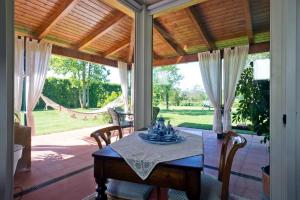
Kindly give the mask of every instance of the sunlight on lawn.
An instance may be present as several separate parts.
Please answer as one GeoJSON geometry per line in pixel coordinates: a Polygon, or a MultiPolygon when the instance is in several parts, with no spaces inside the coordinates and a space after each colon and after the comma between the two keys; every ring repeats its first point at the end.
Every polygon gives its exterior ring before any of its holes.
{"type": "MultiPolygon", "coordinates": [[[[172,106],[167,110],[162,106],[161,105],[161,110],[158,116],[163,116],[166,120],[170,120],[170,123],[174,126],[193,128],[199,129],[212,130],[213,118],[213,110],[209,110],[206,108],[199,107],[183,106],[178,106],[174,107],[172,106]]],[[[233,129],[239,133],[250,134],[255,134],[251,131],[245,130],[237,130],[233,129]]],[[[233,127],[234,126],[238,124],[233,123],[233,127]]]]}
{"type": "MultiPolygon", "coordinates": [[[[92,119],[84,120],[80,118],[75,119],[71,117],[66,113],[53,110],[49,110],[47,111],[34,111],[34,114],[36,126],[36,130],[37,135],[40,135],[54,133],[72,130],[90,127],[100,126],[106,124],[107,124],[103,118],[100,114],[98,119],[92,119]]],[[[213,118],[213,110],[203,109],[201,107],[181,106],[171,106],[169,110],[164,109],[161,105],[161,110],[158,116],[164,117],[167,121],[170,120],[171,124],[175,126],[200,129],[212,130],[213,118]]],[[[95,111],[95,109],[74,109],[80,112],[88,112],[95,111]]],[[[252,134],[254,133],[250,131],[240,130],[236,130],[240,133],[252,134]]]]}
{"type": "Polygon", "coordinates": [[[34,114],[36,126],[36,135],[40,135],[59,132],[71,130],[84,128],[98,126],[105,124],[105,123],[101,116],[97,119],[96,120],[92,119],[84,120],[79,118],[77,119],[71,117],[66,113],[53,110],[50,110],[46,111],[34,111],[34,114]]]}
{"type": "Polygon", "coordinates": [[[201,107],[185,107],[182,106],[178,107],[172,107],[168,110],[162,108],[159,114],[159,116],[161,116],[170,121],[173,126],[178,126],[194,128],[200,128],[211,129],[213,121],[213,110],[202,110],[201,107]]]}

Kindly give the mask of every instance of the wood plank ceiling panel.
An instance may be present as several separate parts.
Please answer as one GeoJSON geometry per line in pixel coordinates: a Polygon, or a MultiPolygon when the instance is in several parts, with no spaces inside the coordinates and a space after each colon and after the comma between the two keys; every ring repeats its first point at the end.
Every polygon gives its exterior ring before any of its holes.
{"type": "Polygon", "coordinates": [[[105,34],[101,37],[96,40],[87,47],[89,47],[95,49],[100,53],[104,54],[108,51],[113,47],[118,45],[119,43],[123,44],[124,41],[126,41],[130,42],[131,28],[132,24],[132,20],[130,17],[126,16],[123,18],[122,19],[122,23],[118,24],[112,28],[109,32],[105,34]]]}
{"type": "Polygon", "coordinates": [[[253,25],[250,6],[249,0],[241,0],[243,1],[244,15],[246,30],[246,31],[248,38],[249,44],[253,44],[254,42],[254,38],[253,25]]]}
{"type": "Polygon", "coordinates": [[[157,19],[165,28],[175,39],[182,48],[188,53],[190,53],[191,48],[200,44],[204,44],[204,40],[200,37],[198,32],[190,18],[188,17],[186,11],[184,10],[180,10],[182,11],[177,11],[164,16],[158,17],[157,19]]]}
{"type": "Polygon", "coordinates": [[[270,27],[270,0],[249,0],[250,4],[250,7],[252,15],[252,20],[254,32],[262,32],[269,31],[270,27]]]}
{"type": "Polygon", "coordinates": [[[30,31],[34,32],[52,15],[59,6],[60,6],[61,2],[60,0],[56,0],[49,2],[46,0],[15,0],[15,11],[14,9],[15,17],[15,25],[21,27],[25,28],[30,29],[30,31]]]}
{"type": "Polygon", "coordinates": [[[177,52],[170,46],[156,29],[153,29],[153,50],[156,54],[157,56],[162,57],[172,57],[177,56],[177,52]]]}
{"type": "MultiPolygon", "coordinates": [[[[153,48],[155,60],[163,60],[164,58],[175,57],[186,54],[193,54],[210,49],[214,49],[214,43],[220,48],[229,44],[237,44],[244,43],[247,38],[247,31],[245,14],[245,10],[241,0],[210,0],[194,6],[194,10],[186,9],[178,11],[159,17],[155,19],[167,35],[160,32],[154,28],[154,35],[153,48]]],[[[72,51],[78,47],[78,45],[93,38],[80,50],[113,59],[131,62],[130,55],[133,48],[131,44],[133,18],[126,16],[121,18],[120,22],[109,26],[109,22],[113,20],[120,11],[98,0],[73,0],[77,3],[65,14],[57,20],[46,35],[48,41],[52,41],[57,45],[72,47],[72,51]],[[110,28],[97,37],[91,37],[101,30],[105,25],[110,28]]],[[[62,6],[66,2],[71,2],[71,0],[15,0],[15,26],[36,38],[38,31],[62,6]]],[[[269,31],[270,19],[270,0],[248,0],[253,27],[253,34],[263,32],[269,31]]],[[[249,28],[249,16],[248,18],[248,30],[249,28]]]]}
{"type": "Polygon", "coordinates": [[[110,20],[108,20],[104,23],[102,23],[91,31],[86,37],[77,44],[77,49],[81,50],[84,49],[95,41],[99,38],[100,38],[104,35],[109,32],[116,26],[121,23],[122,23],[122,19],[124,18],[124,14],[117,11],[117,13],[115,13],[113,12],[110,16],[110,20]]]}
{"type": "Polygon", "coordinates": [[[201,20],[197,11],[197,8],[194,6],[191,7],[186,9],[185,9],[188,16],[193,23],[195,28],[198,30],[199,35],[202,39],[204,42],[206,46],[209,50],[215,50],[216,48],[214,41],[212,41],[210,36],[208,34],[206,30],[206,28],[201,20]]]}
{"type": "Polygon", "coordinates": [[[123,48],[119,50],[113,54],[106,58],[114,59],[115,60],[119,60],[123,62],[128,62],[128,57],[129,45],[123,47],[121,47],[123,48]]]}
{"type": "Polygon", "coordinates": [[[228,1],[220,0],[210,0],[198,5],[197,7],[200,18],[206,28],[208,33],[214,41],[218,41],[223,40],[230,39],[247,35],[246,30],[246,26],[243,5],[241,0],[232,0],[228,1]]]}
{"type": "Polygon", "coordinates": [[[50,35],[54,37],[65,38],[71,39],[73,44],[74,45],[81,41],[97,28],[100,27],[108,21],[112,19],[115,10],[103,4],[97,0],[81,0],[79,4],[75,7],[73,11],[69,13],[66,17],[56,24],[54,28],[51,30],[50,35]]]}

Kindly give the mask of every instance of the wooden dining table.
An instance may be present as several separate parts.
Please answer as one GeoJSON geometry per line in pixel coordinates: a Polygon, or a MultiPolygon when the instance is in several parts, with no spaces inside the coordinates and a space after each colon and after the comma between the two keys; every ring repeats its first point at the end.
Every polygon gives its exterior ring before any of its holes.
{"type": "Polygon", "coordinates": [[[161,163],[156,166],[146,180],[142,180],[130,166],[126,162],[122,157],[109,146],[106,147],[97,151],[93,153],[94,161],[94,174],[95,180],[98,186],[96,190],[97,194],[96,200],[106,200],[107,198],[105,191],[107,189],[105,184],[108,178],[115,179],[137,183],[141,183],[166,188],[171,188],[183,191],[185,191],[189,199],[195,200],[200,199],[201,191],[201,173],[203,169],[203,155],[198,155],[170,161],[161,163]]]}

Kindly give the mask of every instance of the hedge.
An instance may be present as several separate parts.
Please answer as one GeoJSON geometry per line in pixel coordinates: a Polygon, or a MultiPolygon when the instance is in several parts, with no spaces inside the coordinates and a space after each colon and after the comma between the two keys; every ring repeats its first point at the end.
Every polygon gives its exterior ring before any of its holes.
{"type": "MultiPolygon", "coordinates": [[[[45,80],[45,83],[43,90],[43,94],[49,98],[57,103],[62,105],[68,108],[79,108],[80,106],[78,95],[79,93],[79,89],[73,86],[69,79],[49,78],[45,80]]],[[[117,93],[121,92],[121,88],[119,84],[106,83],[96,82],[92,82],[89,89],[89,93],[90,107],[94,108],[97,107],[101,107],[105,101],[107,97],[111,95],[112,92],[117,92],[117,93]]],[[[36,110],[42,110],[45,108],[45,104],[42,99],[40,99],[35,109],[36,110]]]]}

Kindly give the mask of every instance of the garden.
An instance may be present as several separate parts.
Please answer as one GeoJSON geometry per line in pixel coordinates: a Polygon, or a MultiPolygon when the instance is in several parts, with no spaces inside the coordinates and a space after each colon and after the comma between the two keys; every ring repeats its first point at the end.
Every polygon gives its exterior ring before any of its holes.
{"type": "MultiPolygon", "coordinates": [[[[72,110],[85,113],[94,112],[116,99],[121,95],[121,88],[119,84],[114,84],[109,82],[108,78],[110,70],[101,65],[97,65],[82,61],[57,56],[53,56],[51,60],[50,70],[58,75],[62,75],[65,78],[50,77],[46,79],[43,91],[43,95],[60,105],[72,110]]],[[[180,81],[184,78],[177,66],[173,65],[153,69],[153,105],[160,108],[159,116],[163,116],[166,120],[170,120],[173,126],[211,130],[213,121],[213,109],[210,105],[204,89],[197,85],[188,89],[181,89],[179,86],[180,81]]],[[[255,81],[253,78],[253,65],[244,70],[242,77],[237,87],[236,98],[233,108],[233,127],[237,132],[242,133],[251,134],[258,133],[262,135],[268,133],[269,97],[269,81],[255,81]]],[[[46,107],[44,102],[41,98],[35,109],[34,114],[36,125],[37,135],[47,134],[103,125],[107,124],[109,121],[107,114],[102,114],[92,119],[88,118],[86,119],[72,116],[68,113],[46,107]]]]}

